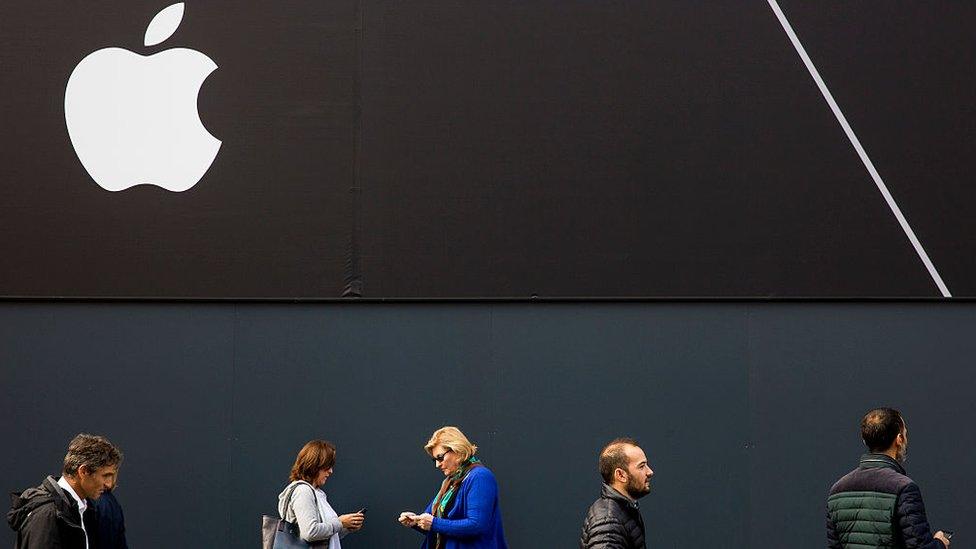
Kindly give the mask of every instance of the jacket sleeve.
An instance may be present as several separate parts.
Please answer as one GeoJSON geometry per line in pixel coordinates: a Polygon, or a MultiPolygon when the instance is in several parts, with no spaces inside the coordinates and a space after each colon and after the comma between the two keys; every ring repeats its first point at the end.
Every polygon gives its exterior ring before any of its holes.
{"type": "Polygon", "coordinates": [[[493,475],[486,471],[476,474],[470,474],[466,481],[471,483],[466,490],[466,516],[455,520],[435,517],[432,522],[431,532],[438,533],[453,537],[475,537],[489,532],[492,528],[492,519],[498,494],[496,482],[493,475]]]}
{"type": "Polygon", "coordinates": [[[292,495],[291,504],[299,528],[300,536],[304,541],[320,541],[328,539],[340,531],[342,526],[338,518],[326,519],[320,522],[317,501],[313,489],[307,486],[299,486],[292,495]]]}
{"type": "Polygon", "coordinates": [[[906,549],[945,549],[944,544],[939,540],[935,539],[928,523],[920,490],[916,484],[912,483],[902,489],[897,498],[896,509],[897,525],[902,535],[906,549]]]}
{"type": "MultiPolygon", "coordinates": [[[[422,529],[418,526],[413,526],[412,529],[422,534],[426,537],[430,533],[422,529]]],[[[425,509],[421,514],[428,513],[428,514],[432,513],[432,508],[433,502],[431,502],[425,509]]]]}
{"type": "Polygon", "coordinates": [[[581,549],[626,549],[628,546],[628,539],[623,524],[608,514],[595,519],[587,525],[588,536],[580,544],[581,549]]]}
{"type": "Polygon", "coordinates": [[[843,546],[840,541],[837,533],[835,524],[828,509],[826,516],[827,544],[827,549],[843,549],[843,546]]]}

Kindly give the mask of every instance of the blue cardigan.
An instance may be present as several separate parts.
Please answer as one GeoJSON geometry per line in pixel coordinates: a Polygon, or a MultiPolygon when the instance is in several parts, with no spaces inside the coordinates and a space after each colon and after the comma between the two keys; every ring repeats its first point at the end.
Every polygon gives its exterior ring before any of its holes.
{"type": "MultiPolygon", "coordinates": [[[[445,514],[443,518],[434,517],[430,532],[420,532],[426,535],[421,549],[429,549],[434,547],[434,534],[439,533],[444,536],[445,549],[508,549],[504,536],[498,498],[497,482],[493,474],[488,468],[481,466],[471,470],[462,483],[453,505],[445,514]]],[[[433,501],[425,508],[425,513],[431,513],[433,501]]]]}

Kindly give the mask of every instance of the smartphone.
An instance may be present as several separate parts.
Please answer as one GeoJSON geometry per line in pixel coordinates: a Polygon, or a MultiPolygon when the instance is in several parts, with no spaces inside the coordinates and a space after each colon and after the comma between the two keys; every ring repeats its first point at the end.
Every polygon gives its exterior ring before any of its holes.
{"type": "Polygon", "coordinates": [[[953,536],[954,532],[949,530],[944,530],[943,533],[947,539],[951,539],[953,536]]]}
{"type": "Polygon", "coordinates": [[[368,508],[366,507],[364,507],[357,511],[357,513],[360,513],[365,514],[368,508]]]}

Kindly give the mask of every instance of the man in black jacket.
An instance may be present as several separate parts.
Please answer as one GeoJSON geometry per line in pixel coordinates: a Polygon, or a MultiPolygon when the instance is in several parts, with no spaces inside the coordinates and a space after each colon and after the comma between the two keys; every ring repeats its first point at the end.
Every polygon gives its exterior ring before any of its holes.
{"type": "Polygon", "coordinates": [[[947,549],[950,544],[948,537],[940,531],[932,535],[919,488],[907,475],[902,465],[906,456],[908,443],[907,426],[899,411],[889,408],[878,408],[867,413],[861,421],[861,434],[869,452],[861,457],[859,467],[837,481],[830,490],[827,503],[827,536],[829,549],[867,548],[920,549],[947,549]]]}
{"type": "Polygon", "coordinates": [[[619,438],[610,442],[601,452],[599,460],[599,469],[604,482],[601,495],[590,507],[584,522],[580,539],[580,549],[642,549],[646,548],[644,523],[636,501],[650,492],[650,478],[654,474],[648,465],[646,456],[635,440],[628,438],[619,438]]]}
{"type": "Polygon", "coordinates": [[[19,494],[12,494],[12,507],[7,516],[8,524],[17,534],[15,549],[96,549],[97,516],[90,506],[92,501],[115,485],[118,470],[123,455],[113,444],[103,437],[84,434],[80,434],[71,441],[64,459],[62,475],[58,480],[49,475],[39,487],[28,489],[19,494]]]}

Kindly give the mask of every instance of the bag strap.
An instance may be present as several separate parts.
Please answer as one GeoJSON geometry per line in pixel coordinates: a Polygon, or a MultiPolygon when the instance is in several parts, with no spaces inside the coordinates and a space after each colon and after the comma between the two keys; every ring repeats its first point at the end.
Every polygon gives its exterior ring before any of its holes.
{"type": "MultiPolygon", "coordinates": [[[[296,488],[301,485],[307,485],[312,490],[313,498],[315,502],[315,506],[319,522],[322,522],[321,511],[317,503],[317,498],[316,489],[309,483],[305,481],[295,481],[295,482],[290,489],[286,497],[284,509],[286,514],[282,518],[282,520],[286,520],[288,510],[291,504],[291,498],[296,488]]],[[[292,511],[294,515],[294,510],[292,510],[292,511]]],[[[297,521],[297,514],[296,519],[297,521]]]]}

